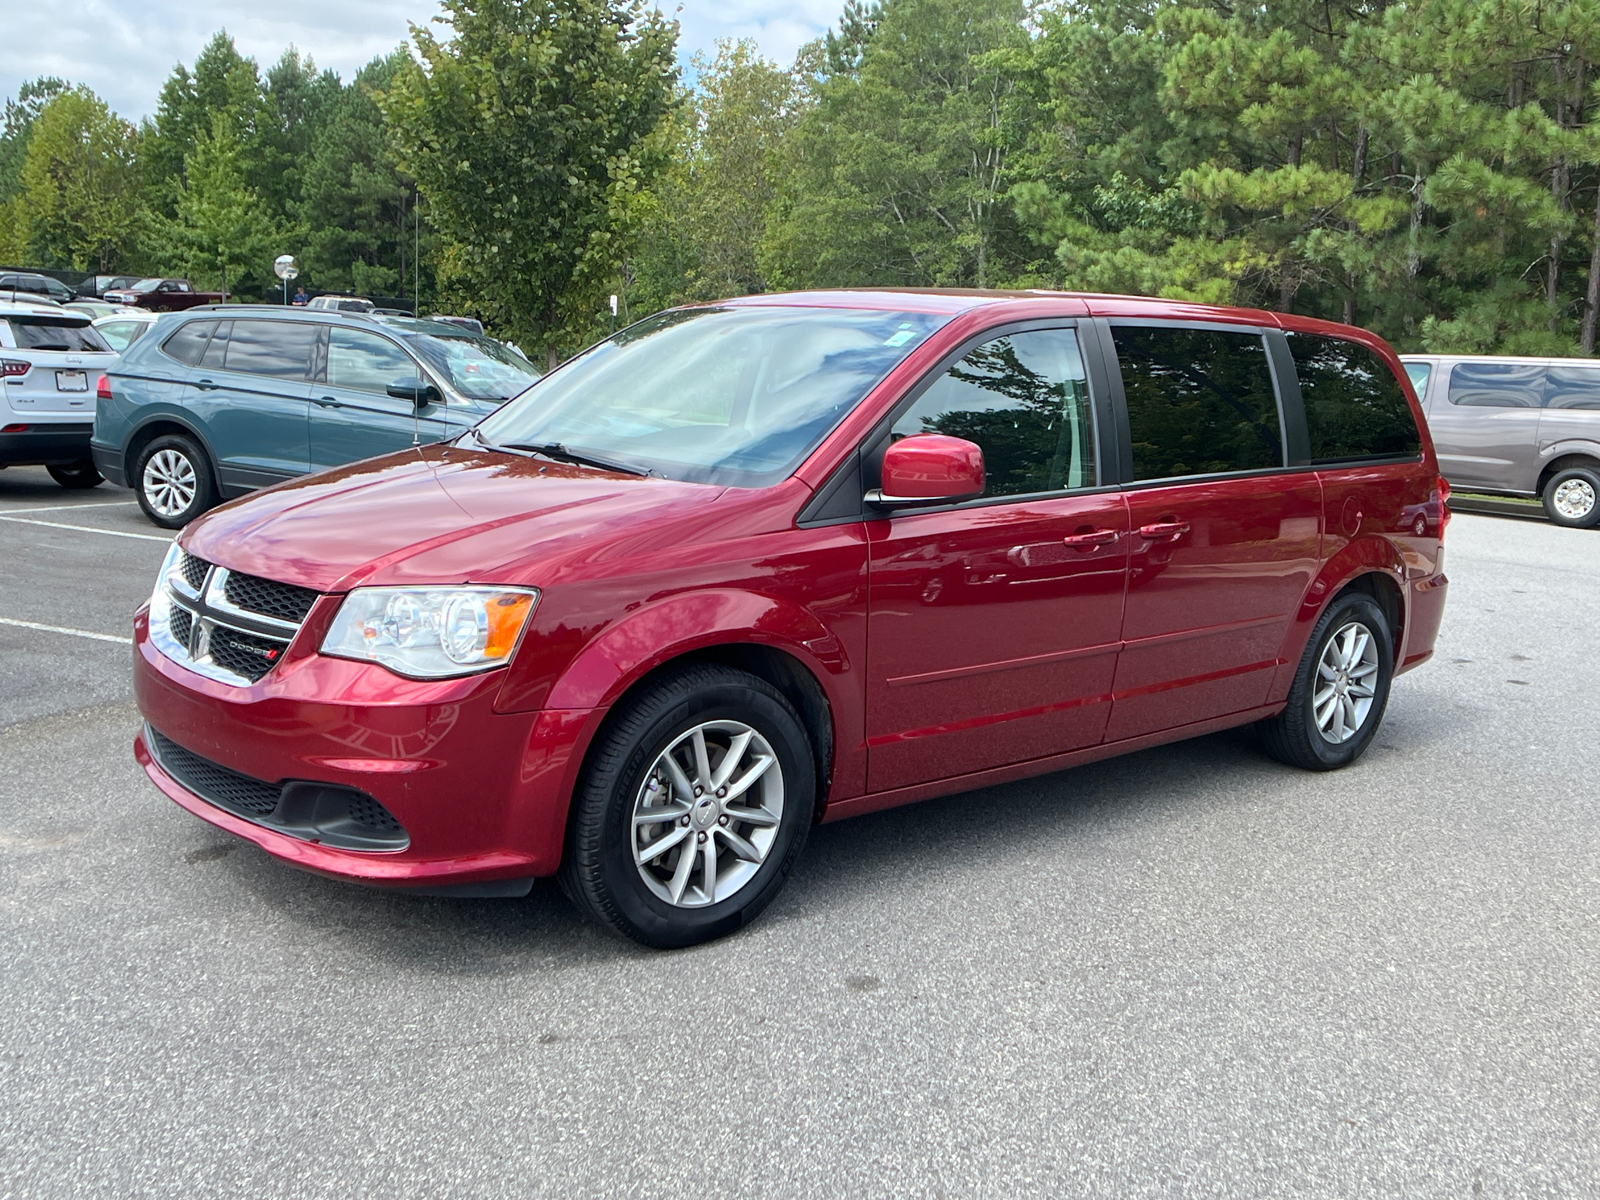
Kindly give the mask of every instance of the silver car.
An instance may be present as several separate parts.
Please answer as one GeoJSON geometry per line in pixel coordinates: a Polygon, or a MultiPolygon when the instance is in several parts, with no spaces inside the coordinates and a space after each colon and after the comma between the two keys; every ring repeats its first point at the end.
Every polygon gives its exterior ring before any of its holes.
{"type": "Polygon", "coordinates": [[[1444,475],[1456,490],[1540,497],[1551,521],[1584,529],[1600,522],[1600,360],[1449,355],[1403,355],[1402,360],[1421,401],[1444,475]]]}

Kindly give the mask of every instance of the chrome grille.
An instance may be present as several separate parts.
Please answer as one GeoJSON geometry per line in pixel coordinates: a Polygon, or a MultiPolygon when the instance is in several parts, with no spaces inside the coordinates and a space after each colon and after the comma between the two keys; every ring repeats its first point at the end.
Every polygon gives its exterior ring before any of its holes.
{"type": "Polygon", "coordinates": [[[151,639],[164,654],[199,674],[238,686],[247,686],[264,678],[283,656],[319,595],[315,590],[231,571],[179,550],[160,584],[162,604],[151,604],[151,639]]]}

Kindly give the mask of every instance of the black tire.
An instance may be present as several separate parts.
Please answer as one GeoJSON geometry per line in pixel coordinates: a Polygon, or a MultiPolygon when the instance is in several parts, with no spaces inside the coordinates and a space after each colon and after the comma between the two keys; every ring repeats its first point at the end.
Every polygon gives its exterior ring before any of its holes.
{"type": "Polygon", "coordinates": [[[1383,610],[1371,596],[1363,592],[1346,592],[1335,599],[1314,627],[1291,687],[1283,713],[1257,724],[1265,751],[1279,761],[1309,770],[1324,771],[1345,767],[1359,758],[1371,742],[1382,721],[1393,676],[1393,635],[1383,610]],[[1335,743],[1319,730],[1313,705],[1314,687],[1321,659],[1330,641],[1353,623],[1364,626],[1374,645],[1377,663],[1372,702],[1353,735],[1335,743]]]}
{"type": "MultiPolygon", "coordinates": [[[[718,664],[693,665],[656,683],[628,703],[601,734],[574,798],[569,836],[560,877],[563,889],[576,906],[613,932],[658,949],[685,947],[732,933],[756,917],[781,889],[801,850],[811,824],[816,801],[816,774],[812,747],[799,716],[778,691],[757,677],[718,664]],[[634,857],[634,806],[662,754],[694,727],[713,721],[736,721],[754,730],[770,747],[781,775],[782,813],[761,865],[728,897],[696,907],[680,907],[652,891],[634,857]]],[[[684,841],[661,856],[660,865],[694,851],[695,839],[718,841],[716,828],[685,834],[684,841]]]]}
{"type": "Polygon", "coordinates": [[[1548,517],[1553,523],[1571,528],[1591,528],[1600,522],[1600,472],[1586,467],[1569,467],[1555,473],[1547,482],[1542,494],[1543,506],[1548,517]]]}
{"type": "Polygon", "coordinates": [[[92,459],[84,459],[65,464],[49,464],[46,468],[52,479],[64,488],[75,490],[94,488],[104,481],[92,459]]]}
{"type": "Polygon", "coordinates": [[[156,437],[140,451],[131,483],[143,512],[156,525],[170,529],[179,529],[214,506],[218,501],[214,478],[208,456],[193,438],[180,434],[167,434],[156,437]],[[174,456],[186,463],[194,481],[189,502],[180,508],[172,508],[173,492],[164,492],[147,474],[158,455],[160,464],[172,464],[174,456]]]}

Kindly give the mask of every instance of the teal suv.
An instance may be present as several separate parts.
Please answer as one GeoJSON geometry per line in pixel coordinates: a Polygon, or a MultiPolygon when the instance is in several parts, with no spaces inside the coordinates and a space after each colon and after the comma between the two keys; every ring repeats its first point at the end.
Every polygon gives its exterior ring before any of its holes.
{"type": "Polygon", "coordinates": [[[274,306],[222,305],[161,317],[150,334],[134,342],[98,383],[91,451],[98,471],[114,484],[133,488],[146,515],[159,526],[177,529],[221,501],[308,473],[456,436],[536,381],[539,373],[525,358],[498,342],[443,322],[366,314],[290,311],[274,306]]]}

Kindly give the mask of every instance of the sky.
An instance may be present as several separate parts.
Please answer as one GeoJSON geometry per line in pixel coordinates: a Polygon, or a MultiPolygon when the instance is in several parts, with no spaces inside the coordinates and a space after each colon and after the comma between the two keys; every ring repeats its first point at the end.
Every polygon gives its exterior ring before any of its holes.
{"type": "MultiPolygon", "coordinates": [[[[92,0],[5,0],[0,55],[0,98],[14,97],[21,82],[46,74],[89,85],[123,117],[135,122],[154,113],[160,86],[178,62],[190,64],[217,29],[227,29],[242,53],[255,58],[264,70],[291,44],[347,81],[369,59],[386,53],[408,37],[408,22],[424,23],[440,11],[434,0],[92,0]]],[[[787,66],[802,43],[821,34],[837,17],[844,0],[682,0],[681,6],[662,0],[664,12],[676,7],[681,26],[680,53],[685,62],[696,49],[710,51],[718,38],[752,38],[766,56],[787,66]]]]}

